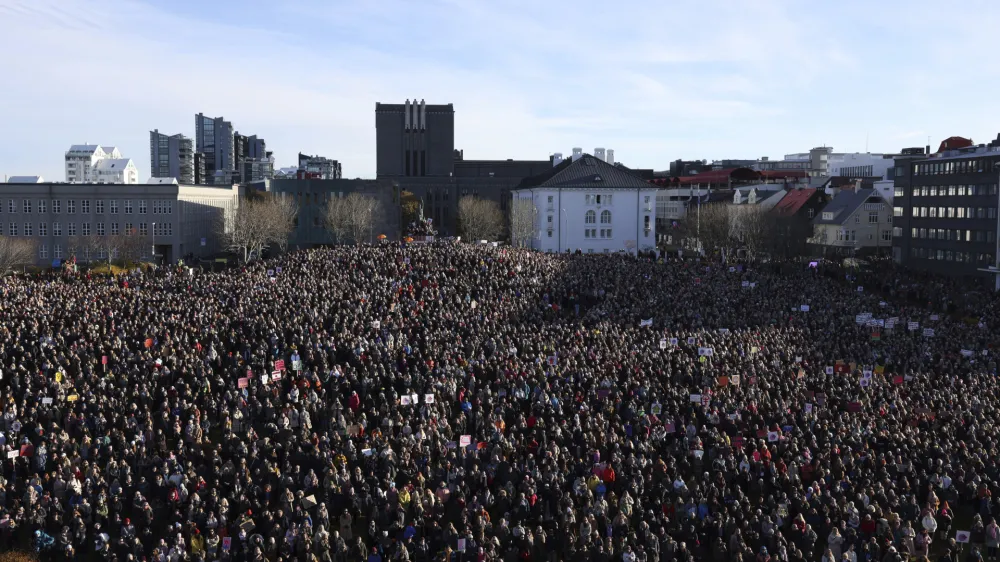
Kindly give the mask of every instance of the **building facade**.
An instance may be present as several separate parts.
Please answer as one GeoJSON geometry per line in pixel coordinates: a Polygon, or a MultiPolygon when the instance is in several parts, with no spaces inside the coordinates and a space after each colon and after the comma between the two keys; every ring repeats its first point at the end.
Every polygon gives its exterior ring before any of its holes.
{"type": "Polygon", "coordinates": [[[232,181],[232,175],[236,169],[236,164],[234,160],[234,131],[231,123],[221,117],[211,118],[199,113],[196,117],[195,137],[196,151],[203,154],[204,170],[204,183],[215,183],[216,176],[220,177],[219,183],[223,185],[230,185],[232,181]]]}
{"type": "Polygon", "coordinates": [[[107,259],[107,254],[89,242],[101,237],[125,235],[131,232],[149,242],[142,245],[144,257],[152,257],[154,245],[159,263],[174,263],[185,255],[201,256],[214,254],[222,250],[215,235],[216,226],[225,214],[233,212],[239,205],[239,189],[235,187],[221,188],[178,185],[173,183],[132,185],[122,184],[0,184],[0,231],[6,236],[32,238],[38,245],[38,265],[45,266],[74,256],[83,262],[107,259]]]}
{"type": "Polygon", "coordinates": [[[121,158],[116,159],[104,159],[98,162],[93,169],[94,183],[124,184],[133,185],[139,183],[139,178],[138,171],[134,163],[131,159],[121,158]]]}
{"type": "Polygon", "coordinates": [[[298,155],[298,169],[290,169],[294,172],[292,176],[302,179],[308,179],[331,180],[342,178],[342,166],[340,162],[324,157],[307,155],[300,152],[298,155]]]}
{"type": "Polygon", "coordinates": [[[998,232],[998,177],[1000,170],[1000,138],[987,145],[976,145],[947,150],[932,155],[904,154],[896,159],[893,207],[895,230],[893,256],[896,261],[908,267],[951,275],[988,275],[977,270],[996,265],[998,232]]]}
{"type": "Polygon", "coordinates": [[[122,154],[116,147],[85,144],[81,145],[73,145],[65,154],[66,183],[85,183],[98,181],[95,172],[98,163],[105,159],[123,159],[122,154]]]}
{"type": "Polygon", "coordinates": [[[885,180],[892,180],[894,171],[894,155],[865,153],[838,153],[830,155],[829,168],[830,176],[841,176],[857,178],[871,178],[876,177],[885,180]]]}
{"type": "Polygon", "coordinates": [[[256,183],[251,187],[269,192],[282,197],[290,198],[296,203],[298,210],[297,223],[289,241],[289,247],[295,249],[308,248],[332,244],[336,242],[326,226],[325,222],[327,203],[333,198],[343,198],[353,193],[359,193],[376,199],[379,203],[382,212],[376,216],[376,221],[372,226],[370,234],[371,241],[375,241],[378,234],[384,234],[389,238],[397,241],[400,237],[400,225],[399,188],[394,182],[385,180],[340,179],[330,180],[308,179],[273,179],[268,181],[256,183]]]}
{"type": "Polygon", "coordinates": [[[583,154],[557,165],[544,175],[526,179],[512,194],[512,203],[519,201],[531,201],[535,234],[531,241],[531,247],[539,251],[550,252],[580,251],[586,253],[634,252],[656,248],[656,188],[629,170],[612,165],[590,155],[583,154]]]}
{"type": "Polygon", "coordinates": [[[453,172],[455,137],[454,131],[455,113],[453,105],[427,105],[422,99],[419,103],[415,99],[401,104],[376,103],[376,152],[378,177],[424,177],[428,176],[449,177],[453,172]]]}
{"type": "Polygon", "coordinates": [[[823,208],[821,212],[813,221],[813,234],[809,241],[818,253],[825,255],[842,255],[847,256],[875,254],[886,255],[892,250],[892,209],[876,190],[871,188],[861,188],[859,181],[853,189],[840,189],[823,208]]]}
{"type": "Polygon", "coordinates": [[[176,177],[179,183],[189,185],[196,183],[195,170],[195,152],[193,140],[180,134],[167,135],[155,130],[150,132],[150,159],[151,163],[150,176],[156,178],[176,177]]]}

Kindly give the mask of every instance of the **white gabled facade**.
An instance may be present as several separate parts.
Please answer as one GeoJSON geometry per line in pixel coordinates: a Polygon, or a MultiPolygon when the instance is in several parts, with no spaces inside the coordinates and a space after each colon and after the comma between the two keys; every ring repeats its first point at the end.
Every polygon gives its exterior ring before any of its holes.
{"type": "Polygon", "coordinates": [[[655,249],[656,241],[656,187],[625,169],[613,166],[593,156],[583,155],[577,159],[562,163],[563,169],[534,187],[527,187],[512,191],[514,202],[511,209],[518,208],[517,200],[528,200],[532,202],[535,235],[530,246],[538,251],[559,253],[563,252],[604,253],[655,249]]]}
{"type": "Polygon", "coordinates": [[[70,183],[124,183],[135,184],[139,183],[138,173],[130,159],[125,159],[117,147],[83,144],[85,145],[73,145],[65,154],[65,165],[66,181],[70,183]],[[99,167],[100,163],[106,160],[128,160],[134,174],[134,181],[125,181],[133,176],[127,171],[121,175],[116,172],[129,166],[123,163],[113,167],[109,166],[99,167]]]}
{"type": "Polygon", "coordinates": [[[96,183],[119,184],[135,185],[139,183],[138,171],[132,159],[122,158],[116,159],[104,159],[98,162],[94,169],[94,177],[92,181],[96,183]]]}

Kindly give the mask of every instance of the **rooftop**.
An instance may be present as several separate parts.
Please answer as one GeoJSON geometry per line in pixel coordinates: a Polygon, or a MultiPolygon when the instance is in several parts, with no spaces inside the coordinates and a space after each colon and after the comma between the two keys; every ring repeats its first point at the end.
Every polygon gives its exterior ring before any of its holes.
{"type": "Polygon", "coordinates": [[[131,159],[125,158],[120,159],[104,159],[97,163],[94,169],[101,171],[116,171],[127,168],[132,161],[131,159]]]}
{"type": "Polygon", "coordinates": [[[577,161],[571,158],[566,160],[542,174],[524,179],[518,187],[522,188],[545,187],[588,187],[610,189],[628,188],[633,189],[652,189],[650,183],[639,176],[631,170],[623,166],[613,165],[588,154],[583,154],[577,161]]]}
{"type": "Polygon", "coordinates": [[[818,190],[814,188],[798,188],[789,190],[781,200],[775,205],[773,209],[776,215],[786,217],[795,215],[809,200],[818,190]]]}
{"type": "Polygon", "coordinates": [[[7,183],[43,183],[44,181],[43,176],[11,176],[7,179],[7,183]]]}

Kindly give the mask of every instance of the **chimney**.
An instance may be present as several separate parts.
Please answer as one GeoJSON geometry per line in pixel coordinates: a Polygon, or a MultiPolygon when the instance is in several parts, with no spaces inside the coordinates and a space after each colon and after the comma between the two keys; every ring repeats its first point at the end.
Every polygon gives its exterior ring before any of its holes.
{"type": "Polygon", "coordinates": [[[614,165],[615,163],[614,154],[614,150],[612,149],[607,149],[606,156],[606,162],[609,164],[614,165]]]}
{"type": "Polygon", "coordinates": [[[555,167],[559,165],[563,162],[563,154],[561,153],[555,153],[554,155],[553,153],[552,161],[553,167],[555,167]]]}
{"type": "Polygon", "coordinates": [[[595,148],[593,153],[594,157],[602,161],[606,161],[605,150],[604,148],[595,148]]]}
{"type": "Polygon", "coordinates": [[[411,118],[410,102],[408,98],[405,103],[404,115],[405,129],[408,130],[410,129],[410,116],[411,118]]]}
{"type": "Polygon", "coordinates": [[[412,128],[415,130],[419,128],[419,105],[414,98],[414,101],[411,107],[413,112],[412,119],[412,128]]]}
{"type": "Polygon", "coordinates": [[[424,100],[422,99],[420,103],[420,124],[419,128],[422,130],[426,130],[426,105],[424,100]]]}
{"type": "Polygon", "coordinates": [[[576,147],[572,149],[572,159],[574,162],[578,160],[582,157],[582,148],[578,147],[576,147]]]}
{"type": "Polygon", "coordinates": [[[926,145],[925,153],[926,155],[930,155],[931,154],[930,149],[930,144],[926,145]]]}

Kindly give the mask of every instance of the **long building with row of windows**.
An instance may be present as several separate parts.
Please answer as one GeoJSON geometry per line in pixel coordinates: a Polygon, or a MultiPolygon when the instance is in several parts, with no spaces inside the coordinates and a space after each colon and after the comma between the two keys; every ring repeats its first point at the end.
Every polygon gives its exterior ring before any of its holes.
{"type": "Polygon", "coordinates": [[[240,188],[181,185],[175,183],[139,184],[0,183],[0,234],[12,237],[33,239],[37,244],[37,264],[46,265],[73,257],[82,262],[104,259],[108,257],[100,242],[100,237],[126,235],[140,237],[149,242],[141,245],[144,258],[152,258],[155,247],[156,262],[172,263],[186,256],[201,257],[222,251],[215,235],[220,219],[238,207],[240,188]]]}
{"type": "Polygon", "coordinates": [[[894,224],[893,255],[896,262],[911,268],[955,275],[984,275],[979,270],[996,265],[998,232],[998,175],[1000,171],[1000,138],[988,144],[974,145],[966,139],[953,137],[943,142],[938,152],[929,156],[916,149],[906,152],[896,159],[893,205],[894,224]]]}

